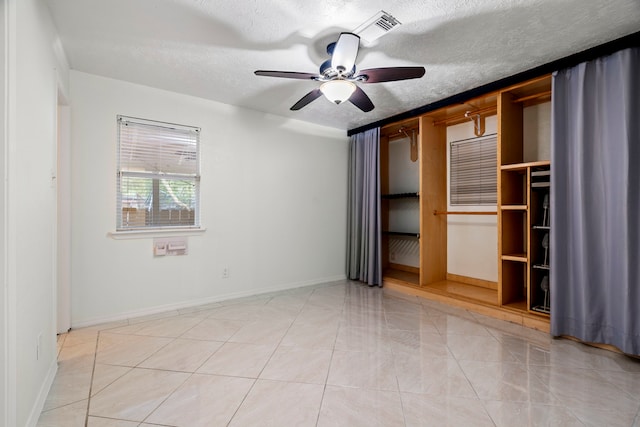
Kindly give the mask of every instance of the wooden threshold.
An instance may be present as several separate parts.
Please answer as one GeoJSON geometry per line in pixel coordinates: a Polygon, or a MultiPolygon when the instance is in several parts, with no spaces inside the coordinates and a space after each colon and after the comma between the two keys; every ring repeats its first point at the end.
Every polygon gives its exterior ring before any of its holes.
{"type": "Polygon", "coordinates": [[[498,306],[498,295],[496,290],[456,281],[446,280],[423,286],[424,289],[434,292],[446,295],[450,295],[468,300],[478,301],[478,302],[494,306],[498,306]]]}
{"type": "Polygon", "coordinates": [[[405,269],[391,268],[387,268],[383,273],[383,284],[392,283],[399,285],[419,286],[420,277],[418,268],[417,271],[408,271],[405,269]]]}
{"type": "Polygon", "coordinates": [[[492,289],[497,291],[498,287],[497,282],[489,281],[481,279],[449,273],[446,273],[446,280],[458,282],[485,288],[492,289]]]}
{"type": "Polygon", "coordinates": [[[545,332],[550,332],[549,317],[530,312],[515,306],[498,306],[498,300],[497,291],[454,281],[447,281],[437,282],[423,287],[408,282],[394,279],[388,280],[386,275],[382,283],[386,288],[406,294],[412,295],[465,309],[477,313],[518,324],[527,327],[545,332]],[[472,291],[470,294],[464,292],[472,291]]]}

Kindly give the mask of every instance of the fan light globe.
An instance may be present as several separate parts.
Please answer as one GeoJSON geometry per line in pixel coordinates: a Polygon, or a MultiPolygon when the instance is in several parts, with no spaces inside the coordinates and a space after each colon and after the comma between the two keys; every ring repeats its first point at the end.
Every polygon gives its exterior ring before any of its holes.
{"type": "Polygon", "coordinates": [[[329,101],[339,104],[349,99],[350,97],[356,89],[356,85],[350,81],[342,80],[333,80],[324,83],[320,86],[320,90],[329,101]]]}

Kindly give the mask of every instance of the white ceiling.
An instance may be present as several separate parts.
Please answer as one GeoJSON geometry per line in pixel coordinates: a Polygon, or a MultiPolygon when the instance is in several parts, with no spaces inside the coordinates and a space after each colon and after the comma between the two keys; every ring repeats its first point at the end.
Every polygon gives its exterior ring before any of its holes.
{"type": "Polygon", "coordinates": [[[377,121],[532,68],[640,30],[640,0],[245,0],[44,0],[49,6],[72,69],[191,95],[346,130],[377,121]],[[336,40],[341,31],[352,31],[380,10],[390,13],[403,23],[370,46],[360,48],[357,69],[397,66],[425,66],[426,74],[422,79],[361,85],[377,107],[365,114],[350,103],[335,105],[322,97],[299,111],[289,111],[290,106],[317,86],[317,82],[254,76],[253,71],[260,69],[309,72],[315,73],[326,58],[326,44],[336,40]]]}

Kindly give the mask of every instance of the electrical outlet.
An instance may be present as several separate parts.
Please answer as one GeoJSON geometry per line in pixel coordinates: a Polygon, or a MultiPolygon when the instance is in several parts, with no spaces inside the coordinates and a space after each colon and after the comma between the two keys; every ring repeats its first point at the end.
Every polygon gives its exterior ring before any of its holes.
{"type": "Polygon", "coordinates": [[[390,259],[390,261],[395,261],[396,257],[396,256],[395,252],[391,252],[389,257],[390,259]]]}
{"type": "Polygon", "coordinates": [[[228,267],[224,267],[222,273],[222,278],[227,279],[225,278],[229,278],[229,269],[228,267]]]}

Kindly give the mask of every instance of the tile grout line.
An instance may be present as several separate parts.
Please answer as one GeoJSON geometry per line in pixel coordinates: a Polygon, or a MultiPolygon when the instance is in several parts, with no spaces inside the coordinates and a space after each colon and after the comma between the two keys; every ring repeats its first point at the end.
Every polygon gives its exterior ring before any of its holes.
{"type": "MultiPolygon", "coordinates": [[[[561,398],[556,395],[551,389],[548,383],[531,369],[531,364],[527,363],[527,364],[522,363],[516,356],[518,363],[522,364],[523,368],[547,388],[548,392],[554,399],[560,403],[559,405],[555,405],[548,404],[551,406],[557,406],[561,407],[573,416],[577,420],[584,425],[584,422],[578,416],[573,409],[566,405],[561,398]]],[[[545,365],[539,365],[543,367],[545,365]]],[[[511,355],[512,353],[508,350],[511,355]]]]}
{"type": "MultiPolygon", "coordinates": [[[[195,317],[193,316],[188,316],[189,313],[182,314],[178,312],[175,316],[165,316],[155,319],[149,319],[144,321],[132,323],[132,319],[126,319],[126,325],[114,325],[108,326],[110,323],[105,324],[103,329],[96,329],[95,343],[92,358],[91,375],[89,383],[89,390],[87,398],[87,406],[85,411],[84,422],[85,427],[87,427],[91,400],[94,388],[93,382],[95,379],[95,372],[97,365],[97,355],[102,331],[120,335],[131,336],[143,336],[156,337],[152,335],[139,335],[135,332],[131,333],[124,333],[116,332],[113,330],[128,326],[132,326],[139,323],[143,324],[168,319],[174,317],[195,317]]],[[[105,365],[128,368],[127,372],[112,381],[100,390],[99,392],[115,382],[134,369],[140,369],[159,370],[157,369],[140,367],[140,365],[151,357],[156,354],[167,346],[176,341],[187,332],[205,321],[208,317],[204,316],[201,320],[186,331],[176,337],[165,337],[168,338],[174,338],[152,354],[136,365],[132,367],[133,366],[122,365],[106,363],[105,365]]],[[[67,341],[69,331],[65,336],[60,344],[60,349],[57,356],[59,357],[67,341]]],[[[59,407],[53,408],[50,410],[58,409],[62,407],[69,406],[80,402],[84,399],[68,403],[59,407]]],[[[192,377],[196,372],[191,372],[168,370],[163,370],[161,371],[176,372],[189,373],[191,374],[185,381],[192,377]]],[[[298,312],[296,318],[299,316],[302,309],[307,302],[312,292],[298,312]]],[[[287,333],[293,324],[293,320],[287,329],[287,333]]],[[[206,341],[211,342],[211,340],[196,340],[199,341],[206,341]]],[[[234,377],[236,376],[223,375],[221,376],[234,377]]],[[[215,308],[225,307],[221,305],[215,308]]],[[[275,349],[277,349],[280,344],[278,344],[275,349]]],[[[236,377],[239,378],[247,378],[245,377],[236,377]]],[[[272,297],[267,300],[274,299],[272,297]]],[[[257,380],[255,378],[254,384],[257,380]]],[[[233,306],[232,304],[227,307],[233,306]]],[[[271,356],[276,352],[274,351],[271,356]]],[[[229,342],[228,340],[224,342],[229,342]]]]}
{"type": "MultiPolygon", "coordinates": [[[[120,366],[130,368],[128,372],[119,377],[103,388],[104,389],[129,373],[135,369],[160,370],[158,369],[140,367],[140,365],[166,347],[178,340],[180,336],[190,330],[204,321],[204,317],[203,319],[181,334],[176,337],[158,337],[151,335],[138,335],[134,333],[122,333],[118,335],[135,336],[145,336],[155,338],[172,338],[171,340],[134,366],[118,365],[114,365],[108,364],[111,366],[120,366]]],[[[174,390],[139,423],[142,423],[178,389],[194,374],[192,372],[182,384],[181,384],[174,390]]],[[[94,367],[92,373],[89,399],[91,398],[93,383],[93,378],[95,370],[95,365],[97,362],[97,349],[98,343],[96,343],[96,350],[94,356],[94,367]]],[[[155,321],[168,319],[169,318],[178,316],[169,316],[156,319],[151,319],[142,323],[147,323],[155,321]]],[[[88,427],[89,405],[88,406],[85,427],[88,427]]],[[[131,324],[128,318],[128,327],[139,323],[131,324]]],[[[178,372],[180,371],[161,370],[160,371],[178,372]]],[[[98,331],[98,339],[100,332],[102,331],[98,331]]],[[[111,332],[117,334],[117,332],[111,332]]]]}
{"type": "MultiPolygon", "coordinates": [[[[260,375],[264,369],[275,352],[279,344],[274,348],[274,349],[260,372],[256,376],[251,386],[247,391],[240,402],[237,406],[234,412],[225,426],[229,426],[235,417],[245,401],[248,395],[250,394],[258,380],[260,375]]],[[[233,338],[233,337],[240,329],[234,333],[229,339],[233,338]]],[[[279,342],[281,342],[284,337],[287,334],[285,333],[279,342]]],[[[287,330],[287,331],[291,328],[291,324],[287,330]]],[[[268,300],[271,301],[272,297],[268,300]]],[[[225,342],[229,342],[228,340],[225,342]]]]}
{"type": "Polygon", "coordinates": [[[88,422],[91,400],[92,393],[93,387],[93,383],[95,372],[97,356],[98,348],[100,339],[100,335],[101,331],[97,330],[96,339],[94,350],[93,359],[93,363],[89,386],[87,401],[87,406],[85,415],[85,419],[84,426],[88,427],[88,422]]]}
{"type": "MultiPolygon", "coordinates": [[[[322,394],[320,401],[320,405],[316,419],[316,424],[315,422],[316,427],[318,426],[326,392],[326,390],[328,383],[328,379],[331,371],[331,367],[333,362],[333,358],[335,353],[335,347],[337,340],[338,335],[340,331],[341,325],[340,326],[341,320],[336,329],[336,331],[331,351],[331,356],[329,362],[329,366],[325,378],[322,394]]],[[[344,307],[345,303],[343,300],[343,305],[342,309],[340,313],[343,314],[344,312],[344,307]]]]}
{"type": "MultiPolygon", "coordinates": [[[[204,322],[205,317],[188,329],[172,339],[172,340],[154,352],[146,358],[138,363],[133,369],[144,369],[165,371],[183,373],[189,373],[189,374],[181,384],[180,384],[170,393],[154,408],[143,418],[139,425],[143,424],[154,412],[166,402],[169,398],[175,394],[177,390],[181,388],[195,373],[195,371],[190,373],[188,372],[176,371],[165,370],[149,368],[140,367],[140,365],[146,361],[171,344],[177,341],[183,335],[192,329],[204,322]]],[[[212,353],[213,355],[217,350],[212,353]]]]}
{"type": "Polygon", "coordinates": [[[405,406],[404,401],[402,397],[402,392],[400,391],[399,380],[397,374],[397,370],[396,372],[396,384],[398,388],[398,393],[400,401],[400,404],[402,412],[404,424],[405,426],[407,425],[407,421],[405,411],[405,406]]]}
{"type": "MultiPolygon", "coordinates": [[[[277,345],[275,346],[273,351],[265,363],[265,364],[261,370],[256,376],[251,387],[247,391],[243,398],[238,405],[236,409],[230,418],[226,425],[229,426],[237,414],[242,405],[245,401],[247,397],[252,391],[260,376],[271,359],[282,341],[291,328],[291,327],[302,311],[307,303],[310,297],[315,291],[315,289],[307,298],[305,302],[298,312],[295,319],[291,323],[277,345]]],[[[233,338],[237,331],[224,343],[230,342],[229,339],[233,338]]],[[[270,301],[274,298],[272,297],[268,300],[270,301]]],[[[267,300],[264,305],[268,304],[267,300]]]]}
{"type": "Polygon", "coordinates": [[[154,408],[148,413],[140,423],[141,424],[145,423],[146,420],[161,406],[180,388],[195,374],[191,372],[191,374],[187,376],[183,382],[179,385],[170,393],[154,408]]]}
{"type": "MultiPolygon", "coordinates": [[[[485,401],[481,399],[475,387],[472,382],[468,377],[467,374],[460,364],[460,362],[448,345],[447,343],[446,345],[450,353],[456,362],[457,365],[476,395],[483,409],[488,417],[494,425],[494,426],[498,426],[498,424],[491,414],[487,408],[485,401]]],[[[489,328],[483,324],[472,314],[475,314],[471,312],[472,317],[475,324],[480,325],[488,333],[490,337],[494,338],[499,344],[502,341],[491,332],[493,328],[489,328]]],[[[508,353],[518,360],[509,350],[508,353]]]]}
{"type": "MultiPolygon", "coordinates": [[[[298,318],[311,297],[315,292],[315,288],[309,295],[299,310],[296,316],[280,339],[278,343],[260,371],[257,375],[253,383],[237,407],[227,424],[227,427],[229,426],[235,417],[245,401],[255,386],[255,385],[260,378],[260,376],[277,350],[280,346],[284,338],[290,330],[292,326],[298,318]]],[[[319,407],[318,413],[319,415],[320,409],[319,407]]],[[[274,298],[272,297],[269,301],[270,301],[274,298]]],[[[269,303],[266,301],[265,305],[269,303]]]]}
{"type": "Polygon", "coordinates": [[[167,336],[140,335],[134,333],[130,334],[125,334],[123,335],[144,336],[155,338],[172,338],[172,340],[167,343],[163,346],[158,349],[135,365],[134,368],[138,368],[143,363],[171,344],[179,339],[185,333],[194,328],[204,321],[206,319],[204,318],[190,328],[183,332],[177,336],[173,337],[167,336]]]}
{"type": "Polygon", "coordinates": [[[640,425],[640,407],[639,405],[638,412],[637,410],[636,415],[633,421],[633,424],[631,425],[640,425]]]}
{"type": "MultiPolygon", "coordinates": [[[[392,361],[394,372],[395,381],[398,394],[398,397],[400,401],[400,406],[402,413],[404,425],[406,426],[407,422],[402,394],[399,382],[397,365],[396,363],[397,356],[392,346],[391,352],[392,356],[392,361]]],[[[383,306],[383,314],[385,325],[385,329],[389,330],[388,325],[387,311],[388,310],[384,309],[384,303],[383,306]]]]}
{"type": "MultiPolygon", "coordinates": [[[[509,367],[508,365],[518,365],[520,368],[514,370],[516,374],[515,380],[526,378],[531,374],[531,380],[542,383],[545,387],[549,396],[554,398],[553,403],[548,403],[546,399],[535,404],[534,406],[542,405],[542,407],[551,408],[559,408],[553,411],[559,411],[561,407],[563,412],[559,412],[553,417],[562,417],[562,419],[569,419],[569,417],[574,420],[580,425],[586,425],[586,423],[583,419],[588,421],[586,413],[574,405],[570,406],[570,401],[566,401],[559,397],[564,395],[564,389],[558,389],[555,393],[551,392],[551,385],[556,386],[558,378],[553,381],[554,375],[559,368],[562,368],[563,364],[558,364],[556,360],[551,361],[542,355],[537,354],[537,353],[530,356],[526,356],[530,353],[529,348],[521,348],[522,343],[516,342],[512,342],[512,340],[508,339],[510,336],[519,337],[526,343],[533,343],[535,344],[538,337],[536,336],[531,337],[524,334],[518,334],[518,330],[504,327],[500,325],[493,325],[484,324],[481,319],[476,318],[470,319],[465,318],[463,313],[450,313],[442,311],[441,315],[446,317],[451,316],[470,321],[481,326],[488,332],[488,336],[493,338],[498,343],[497,347],[503,347],[500,360],[494,360],[493,355],[489,360],[485,357],[478,357],[482,355],[478,355],[472,354],[465,351],[458,353],[458,340],[453,340],[449,343],[446,339],[442,340],[442,343],[438,345],[446,349],[446,356],[439,356],[440,352],[432,357],[441,357],[455,360],[456,365],[450,365],[452,369],[455,366],[461,371],[463,377],[471,387],[476,398],[470,397],[468,398],[481,402],[477,406],[473,405],[473,410],[476,416],[484,418],[486,415],[488,424],[489,425],[498,425],[506,418],[501,418],[500,412],[496,412],[496,407],[493,401],[499,403],[508,404],[513,403],[515,406],[511,409],[509,411],[517,409],[519,400],[514,400],[509,397],[505,397],[501,398],[497,397],[493,398],[493,394],[485,395],[486,390],[484,390],[483,382],[478,382],[476,380],[475,370],[483,365],[481,363],[486,359],[486,363],[495,363],[493,364],[509,367]],[[483,394],[487,400],[480,399],[479,394],[483,394]],[[470,380],[470,378],[477,382],[477,383],[477,388],[470,380]],[[516,358],[512,361],[503,359],[510,359],[509,355],[516,358]],[[463,364],[467,368],[468,372],[462,369],[463,364]],[[456,350],[455,355],[452,351],[452,348],[456,350]],[[490,410],[494,412],[493,416],[489,411],[490,410]],[[478,362],[477,364],[473,364],[474,361],[478,362]],[[529,372],[528,376],[524,371],[529,372]],[[549,379],[549,375],[551,375],[551,380],[549,379]],[[559,392],[558,397],[555,395],[559,392]],[[526,349],[527,353],[523,353],[526,349]],[[576,416],[580,413],[580,417],[576,416]],[[494,421],[494,416],[496,417],[494,421]]],[[[227,415],[230,417],[226,423],[228,425],[233,423],[236,416],[240,417],[237,419],[245,419],[245,415],[251,415],[244,410],[251,409],[245,406],[242,412],[240,409],[245,403],[254,401],[252,400],[248,400],[248,396],[255,390],[258,391],[262,389],[260,387],[256,389],[257,382],[263,374],[269,364],[275,362],[274,356],[276,352],[284,348],[284,338],[290,333],[292,334],[290,341],[288,338],[287,342],[289,346],[298,347],[298,344],[302,344],[303,342],[294,337],[293,330],[296,326],[296,322],[305,322],[302,324],[319,327],[323,325],[324,323],[323,319],[329,320],[336,317],[335,313],[340,313],[339,321],[335,330],[334,331],[331,349],[331,354],[328,362],[329,366],[326,372],[323,386],[321,387],[316,386],[315,392],[316,400],[319,396],[319,406],[316,413],[315,422],[316,427],[320,425],[319,421],[323,418],[323,422],[326,421],[326,417],[321,416],[323,407],[327,410],[331,410],[333,408],[332,404],[333,400],[331,398],[332,394],[331,392],[327,393],[328,389],[328,378],[331,377],[333,360],[336,360],[335,353],[337,350],[337,340],[340,336],[340,331],[349,327],[347,322],[345,316],[349,307],[353,306],[357,308],[359,294],[358,289],[347,288],[346,293],[341,295],[333,292],[328,292],[326,293],[321,290],[314,290],[311,292],[304,294],[291,294],[296,297],[290,300],[286,298],[287,294],[279,294],[286,297],[281,299],[276,295],[266,299],[267,302],[271,302],[271,306],[263,311],[258,310],[256,313],[260,313],[260,318],[259,318],[256,326],[259,326],[260,322],[269,323],[269,319],[273,318],[274,319],[286,320],[287,322],[279,326],[274,330],[281,330],[283,335],[278,339],[276,333],[274,341],[272,337],[270,341],[274,347],[269,351],[268,347],[265,355],[264,353],[265,360],[264,364],[254,378],[249,378],[241,376],[202,373],[203,376],[216,376],[236,378],[243,378],[254,381],[245,381],[243,388],[247,387],[243,395],[239,393],[234,400],[237,405],[233,411],[233,407],[229,408],[234,413],[227,415]],[[329,317],[324,313],[319,313],[315,314],[311,312],[304,314],[306,309],[315,312],[315,308],[324,309],[330,309],[330,306],[334,312],[329,317]],[[290,309],[295,308],[295,311],[291,311],[290,309]],[[327,303],[332,303],[329,307],[327,303]],[[337,311],[341,307],[342,307],[341,311],[337,311]],[[323,402],[326,397],[327,402],[323,402]]],[[[188,375],[184,375],[184,382],[174,388],[154,409],[150,410],[149,414],[145,417],[143,421],[138,421],[138,426],[145,422],[144,420],[150,419],[151,415],[163,405],[166,405],[168,400],[178,392],[178,390],[184,387],[185,383],[197,375],[197,370],[200,368],[227,343],[229,343],[230,338],[226,337],[227,334],[222,335],[218,334],[220,338],[226,338],[226,340],[193,339],[194,341],[221,342],[223,343],[211,353],[211,355],[207,356],[208,351],[212,346],[203,346],[203,350],[201,354],[206,360],[198,367],[194,370],[182,363],[175,363],[165,364],[163,365],[172,368],[181,368],[186,367],[190,370],[158,369],[151,367],[144,367],[140,366],[151,358],[163,352],[166,347],[172,345],[179,350],[181,346],[180,343],[182,339],[187,340],[187,338],[183,338],[188,332],[199,325],[204,326],[208,329],[210,326],[202,324],[209,318],[205,317],[198,320],[186,320],[175,325],[171,325],[171,321],[166,322],[167,332],[175,331],[177,330],[182,332],[176,336],[165,338],[173,338],[163,345],[161,341],[160,343],[162,346],[156,350],[150,355],[133,367],[130,366],[114,365],[107,363],[103,365],[120,366],[129,370],[126,372],[131,372],[132,369],[161,371],[172,372],[179,372],[188,375]],[[191,322],[195,322],[192,326],[188,326],[191,322]]],[[[72,334],[61,339],[61,351],[58,353],[65,357],[67,349],[72,344],[85,341],[88,338],[94,338],[94,342],[87,342],[86,347],[82,352],[90,359],[85,361],[85,374],[83,374],[85,380],[77,384],[79,385],[86,384],[86,378],[90,375],[89,391],[89,395],[87,398],[84,414],[84,423],[85,427],[88,427],[88,418],[91,417],[90,412],[90,408],[92,401],[92,395],[96,389],[96,394],[101,393],[104,388],[98,389],[97,388],[100,384],[100,379],[104,377],[104,380],[111,381],[107,387],[112,384],[126,374],[119,374],[124,369],[119,369],[103,368],[106,369],[103,374],[102,372],[97,370],[97,353],[108,341],[109,336],[114,336],[118,333],[112,333],[109,328],[93,330],[91,334],[78,336],[83,339],[79,342],[72,334]],[[109,380],[115,375],[121,375],[114,380],[109,380]],[[93,384],[94,381],[98,381],[99,384],[93,384]],[[93,346],[93,354],[91,354],[91,349],[93,346]],[[92,364],[89,364],[89,360],[92,360],[92,364]],[[106,341],[101,341],[103,337],[106,341]]],[[[398,374],[403,373],[405,368],[394,363],[396,389],[400,398],[400,408],[402,412],[404,425],[405,425],[412,420],[413,416],[418,415],[413,413],[413,405],[410,404],[415,401],[413,397],[408,397],[405,403],[402,397],[403,392],[401,391],[400,380],[404,378],[404,376],[398,374]]],[[[605,377],[606,370],[615,371],[622,378],[620,367],[610,364],[612,363],[602,365],[605,362],[611,362],[608,360],[603,360],[600,364],[599,354],[596,354],[593,359],[589,358],[584,360],[578,358],[579,366],[574,366],[577,376],[581,371],[594,370],[598,366],[603,365],[604,369],[601,376],[605,377]]],[[[396,325],[396,320],[401,321],[400,326],[404,325],[403,321],[410,320],[416,316],[404,316],[408,319],[396,319],[395,314],[404,304],[395,305],[395,301],[392,301],[392,305],[390,307],[391,312],[386,309],[376,310],[376,315],[382,318],[384,329],[388,331],[395,332],[395,329],[389,329],[389,326],[396,325]],[[390,319],[394,322],[389,323],[390,319]]],[[[452,333],[456,335],[459,334],[463,336],[468,334],[476,336],[463,325],[459,331],[453,327],[456,326],[457,322],[451,323],[450,328],[446,322],[444,323],[437,321],[437,316],[429,319],[435,326],[435,328],[430,330],[430,332],[445,338],[452,333]]],[[[391,347],[390,352],[394,357],[403,352],[411,353],[413,346],[409,346],[403,345],[414,341],[416,339],[420,340],[420,336],[413,338],[413,334],[403,335],[401,331],[412,332],[414,329],[398,329],[399,333],[396,340],[399,345],[397,350],[395,346],[391,347]]],[[[611,384],[611,391],[617,396],[629,398],[633,397],[631,393],[633,388],[620,382],[616,383],[617,376],[606,377],[604,380],[611,384]]],[[[640,406],[636,406],[636,402],[629,402],[624,408],[624,417],[631,424],[640,422],[640,406]]],[[[381,301],[377,298],[371,295],[366,299],[367,295],[363,295],[362,301],[367,300],[369,305],[365,305],[362,307],[378,307],[381,301]]],[[[85,399],[81,399],[61,406],[62,407],[76,404],[80,406],[72,409],[78,419],[82,416],[82,404],[79,404],[85,399]]],[[[565,354],[559,350],[566,350],[564,347],[569,347],[569,350],[573,349],[573,345],[571,343],[561,346],[562,348],[559,349],[554,346],[550,350],[552,354],[559,354],[559,352],[565,354]]],[[[257,334],[247,335],[245,341],[263,339],[259,330],[257,334]]],[[[537,385],[532,383],[527,387],[525,384],[523,391],[530,393],[539,388],[537,385]]],[[[455,390],[453,392],[449,391],[444,397],[448,396],[462,399],[466,398],[455,390]]],[[[308,339],[304,341],[303,349],[306,345],[306,347],[312,348],[316,345],[313,337],[310,341],[308,339]]],[[[137,332],[133,332],[135,333],[125,334],[129,336],[129,341],[133,342],[135,347],[137,332]]],[[[621,365],[623,370],[630,372],[635,372],[635,367],[631,367],[627,369],[626,365],[621,365]]],[[[282,379],[280,380],[270,380],[275,381],[289,383],[294,383],[299,381],[282,379]]],[[[367,320],[363,314],[356,310],[356,317],[362,317],[362,321],[367,320]]],[[[400,426],[400,412],[396,410],[395,418],[400,426]]],[[[320,381],[308,383],[305,380],[301,383],[310,384],[315,384],[322,385],[321,378],[320,381]]],[[[376,321],[376,326],[372,323],[368,328],[372,330],[378,328],[377,323],[380,321],[376,321]]],[[[165,333],[163,328],[166,326],[162,326],[157,329],[153,329],[159,333],[165,333]]],[[[368,325],[364,323],[357,328],[358,329],[366,330],[368,325]]],[[[428,309],[430,312],[432,307],[420,304],[423,309],[428,309]]],[[[111,419],[110,416],[93,415],[100,418],[111,419]]],[[[435,345],[436,341],[427,340],[430,346],[435,345]]],[[[328,344],[326,338],[330,338],[325,335],[322,339],[322,342],[328,344]]],[[[182,317],[201,317],[199,316],[189,316],[189,313],[185,313],[182,317]]],[[[582,352],[577,356],[582,356],[582,353],[585,353],[584,357],[591,356],[591,354],[585,354],[588,352],[582,352]]],[[[384,342],[383,345],[393,345],[393,342],[389,341],[390,342],[384,342]]],[[[202,347],[198,343],[194,343],[194,348],[198,348],[202,347]]],[[[406,393],[412,393],[423,394],[425,393],[416,391],[414,392],[409,391],[406,393]]],[[[371,352],[364,348],[360,348],[359,351],[371,352]]],[[[158,421],[162,421],[157,425],[165,425],[161,423],[168,419],[160,420],[161,416],[158,421]]],[[[313,425],[313,417],[307,420],[313,425]]],[[[606,413],[606,409],[599,409],[603,414],[606,413]]],[[[384,334],[379,336],[376,340],[384,338],[384,334]]],[[[374,322],[375,319],[369,318],[369,323],[374,322]]],[[[171,360],[167,356],[163,356],[162,359],[171,360]]],[[[244,366],[252,366],[252,364],[245,363],[244,366]]],[[[413,369],[407,370],[407,374],[411,373],[413,369]]],[[[489,379],[489,383],[493,385],[493,380],[489,379]]],[[[79,398],[87,392],[81,392],[79,398]]],[[[245,313],[252,314],[251,309],[245,313]]],[[[320,337],[318,337],[316,342],[320,343],[320,337]]],[[[341,343],[345,342],[348,343],[349,339],[345,341],[341,340],[341,343]]],[[[314,410],[313,406],[311,406],[307,409],[314,410]]],[[[481,331],[474,329],[476,334],[481,331]]],[[[237,313],[244,313],[244,310],[241,310],[237,313]]],[[[433,311],[439,313],[439,310],[435,309],[433,311]]],[[[370,388],[368,386],[363,388],[363,390],[370,388]]],[[[232,332],[233,328],[226,328],[228,329],[232,332]]],[[[495,380],[500,384],[499,378],[495,380]]],[[[150,321],[157,320],[163,320],[161,319],[153,319],[150,321]]],[[[231,337],[233,337],[235,333],[231,333],[231,337]]],[[[268,412],[263,415],[268,416],[268,412]]],[[[119,418],[113,418],[113,420],[117,420],[119,418]]],[[[408,307],[407,310],[408,310],[413,307],[408,307]]],[[[139,329],[131,328],[137,331],[139,329]]],[[[275,328],[266,328],[270,330],[275,328]]],[[[324,357],[326,361],[326,352],[324,357]]],[[[596,377],[600,376],[594,376],[594,382],[596,377]]],[[[55,410],[60,408],[51,408],[55,410]]],[[[65,411],[70,411],[72,408],[71,408],[65,411]]],[[[570,355],[575,353],[569,352],[570,355]]],[[[253,395],[252,399],[256,396],[257,395],[253,395]]],[[[117,328],[115,326],[110,329],[117,328]]],[[[564,379],[563,375],[560,379],[564,379]]],[[[119,416],[114,413],[113,415],[119,416]]],[[[151,337],[152,335],[147,335],[151,337]]]]}
{"type": "Polygon", "coordinates": [[[251,386],[247,391],[240,402],[239,403],[234,412],[226,424],[226,426],[229,426],[237,414],[240,408],[246,399],[247,397],[253,389],[258,380],[258,378],[254,378],[251,386]]]}
{"type": "MultiPolygon", "coordinates": [[[[446,346],[449,353],[464,376],[465,379],[475,394],[476,397],[491,422],[496,426],[498,425],[487,409],[486,407],[485,400],[481,399],[476,388],[472,382],[469,378],[467,374],[460,364],[460,362],[453,352],[449,346],[447,342],[445,342],[445,346],[446,346]]],[[[443,336],[442,332],[439,333],[443,336]]]]}
{"type": "MultiPolygon", "coordinates": [[[[155,408],[149,413],[141,423],[143,423],[161,406],[172,396],[176,393],[179,388],[180,388],[195,375],[196,375],[198,370],[219,351],[228,340],[228,339],[220,346],[208,357],[185,379],[185,381],[172,392],[155,408]]],[[[183,332],[180,336],[175,338],[173,342],[175,341],[194,328],[202,323],[210,317],[204,317],[201,321],[188,330],[183,332]]],[[[196,341],[213,342],[222,342],[215,340],[198,340],[196,341]]],[[[200,373],[199,375],[205,375],[216,376],[211,374],[204,374],[200,373]]],[[[145,369],[144,367],[139,369],[145,369]]],[[[232,375],[227,377],[233,377],[232,375]]],[[[236,378],[242,378],[241,376],[236,378]]]]}

